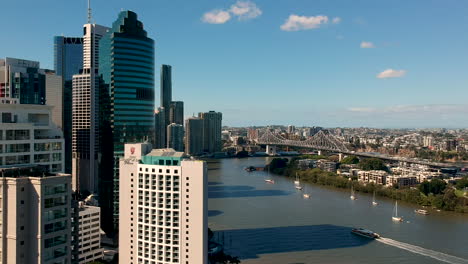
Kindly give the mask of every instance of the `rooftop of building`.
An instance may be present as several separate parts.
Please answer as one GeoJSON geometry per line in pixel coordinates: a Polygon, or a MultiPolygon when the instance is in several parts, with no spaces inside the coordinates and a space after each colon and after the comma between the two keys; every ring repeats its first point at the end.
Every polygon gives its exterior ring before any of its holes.
{"type": "Polygon", "coordinates": [[[70,174],[56,173],[51,173],[49,172],[44,168],[40,166],[36,165],[14,165],[16,166],[4,167],[0,168],[0,176],[3,177],[15,178],[26,177],[37,177],[39,178],[55,176],[61,176],[68,175],[70,174]]]}
{"type": "Polygon", "coordinates": [[[149,153],[145,156],[163,157],[167,157],[180,158],[184,157],[184,153],[182,152],[178,152],[171,148],[168,148],[164,149],[154,149],[149,153]]]}

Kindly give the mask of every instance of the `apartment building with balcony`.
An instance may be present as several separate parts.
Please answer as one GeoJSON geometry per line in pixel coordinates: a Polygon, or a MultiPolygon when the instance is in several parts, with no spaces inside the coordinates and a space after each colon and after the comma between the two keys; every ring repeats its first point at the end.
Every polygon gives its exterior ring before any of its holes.
{"type": "Polygon", "coordinates": [[[64,141],[62,131],[56,127],[51,118],[51,112],[52,106],[27,104],[0,104],[0,168],[6,168],[14,166],[35,164],[52,173],[63,172],[64,168],[64,141]]]}
{"type": "Polygon", "coordinates": [[[172,149],[151,149],[151,145],[147,143],[140,144],[126,144],[124,157],[120,159],[119,238],[119,263],[131,264],[142,263],[156,264],[189,263],[207,263],[207,248],[208,244],[207,227],[207,167],[205,162],[186,158],[182,152],[177,152],[172,149]]]}
{"type": "Polygon", "coordinates": [[[0,263],[5,264],[39,263],[50,264],[61,264],[70,263],[71,256],[70,247],[71,230],[70,223],[71,174],[50,174],[41,167],[35,165],[6,168],[0,168],[0,263]]]}

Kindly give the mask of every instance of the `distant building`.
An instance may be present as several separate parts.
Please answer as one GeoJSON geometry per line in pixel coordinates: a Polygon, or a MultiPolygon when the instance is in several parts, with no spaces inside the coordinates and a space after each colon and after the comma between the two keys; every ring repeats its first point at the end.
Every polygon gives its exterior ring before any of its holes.
{"type": "Polygon", "coordinates": [[[431,136],[426,136],[424,137],[423,138],[423,146],[426,147],[432,147],[434,142],[433,141],[433,137],[431,136]]]}
{"type": "Polygon", "coordinates": [[[288,125],[287,129],[287,133],[289,134],[293,134],[295,131],[295,126],[291,125],[288,125]]]}
{"type": "Polygon", "coordinates": [[[167,127],[167,144],[168,148],[171,148],[177,151],[184,152],[184,129],[183,125],[173,123],[168,126],[167,127]]]}
{"type": "Polygon", "coordinates": [[[4,59],[0,59],[0,103],[38,104],[42,105],[46,103],[46,95],[45,70],[40,68],[39,62],[12,58],[6,58],[4,59]]]}
{"type": "Polygon", "coordinates": [[[186,120],[185,126],[186,130],[185,139],[185,152],[189,155],[198,155],[203,153],[203,120],[199,118],[195,117],[191,117],[186,120]]]}
{"type": "Polygon", "coordinates": [[[120,182],[119,263],[201,263],[208,263],[207,257],[208,253],[207,196],[207,167],[205,161],[186,159],[182,152],[177,152],[171,149],[151,149],[151,144],[125,144],[125,155],[120,161],[120,182]]]}
{"type": "Polygon", "coordinates": [[[249,128],[247,134],[247,136],[250,141],[257,140],[259,137],[259,130],[257,129],[249,128]]]}
{"type": "Polygon", "coordinates": [[[323,160],[317,160],[317,168],[318,168],[324,171],[332,172],[336,172],[338,163],[335,162],[321,159],[323,160]]]}
{"type": "Polygon", "coordinates": [[[2,251],[0,257],[0,262],[9,264],[36,263],[70,263],[71,257],[70,249],[71,231],[70,221],[71,175],[67,174],[50,174],[37,167],[8,168],[0,169],[0,195],[2,203],[0,218],[1,227],[0,232],[0,238],[2,251]]]}
{"type": "Polygon", "coordinates": [[[158,107],[158,109],[156,110],[154,115],[155,119],[155,147],[158,148],[165,148],[167,143],[166,137],[167,133],[167,124],[165,120],[165,108],[163,107],[158,107]]]}
{"type": "Polygon", "coordinates": [[[62,92],[52,91],[46,83],[46,96],[48,105],[60,105],[59,109],[52,110],[61,114],[61,124],[57,123],[58,126],[61,127],[64,133],[65,145],[65,173],[72,173],[72,91],[72,83],[73,75],[78,74],[83,67],[83,37],[74,37],[54,36],[54,66],[55,74],[61,77],[62,85],[62,92]],[[59,93],[61,96],[54,95],[54,93],[59,93]],[[62,100],[58,104],[55,100],[62,100]]]}
{"type": "Polygon", "coordinates": [[[76,255],[72,256],[72,262],[75,263],[83,264],[98,260],[103,258],[103,249],[100,244],[101,243],[100,214],[101,209],[95,206],[85,205],[84,202],[79,202],[77,215],[77,219],[73,219],[78,223],[77,237],[74,239],[77,239],[77,247],[76,255]]]}
{"type": "Polygon", "coordinates": [[[365,183],[372,183],[376,184],[385,185],[386,183],[386,179],[388,175],[387,172],[380,170],[372,170],[370,171],[359,171],[358,174],[358,181],[365,183]]]}
{"type": "Polygon", "coordinates": [[[51,118],[51,106],[39,105],[0,104],[0,115],[1,119],[0,132],[0,168],[24,165],[37,164],[47,171],[55,173],[64,171],[64,148],[63,132],[53,124],[51,118]]]}
{"type": "Polygon", "coordinates": [[[315,168],[317,167],[317,163],[316,160],[310,159],[302,159],[297,161],[298,163],[298,167],[302,170],[310,169],[311,168],[315,168]]]}
{"type": "Polygon", "coordinates": [[[386,185],[389,187],[396,185],[399,187],[408,187],[416,185],[418,182],[418,181],[417,177],[411,176],[405,176],[393,175],[389,175],[388,177],[387,175],[386,185]]]}
{"type": "Polygon", "coordinates": [[[169,122],[171,122],[169,124],[175,123],[176,124],[183,125],[184,119],[184,103],[181,101],[172,101],[170,104],[169,122]]]}
{"type": "MultiPolygon", "coordinates": [[[[163,65],[161,66],[160,77],[160,107],[164,107],[165,111],[166,109],[165,116],[165,124],[169,124],[172,123],[170,119],[170,108],[172,100],[172,66],[168,65],[163,65]]],[[[166,131],[165,126],[162,132],[162,133],[166,133],[166,131]]]]}
{"type": "Polygon", "coordinates": [[[203,149],[205,152],[212,153],[221,151],[222,145],[221,139],[222,121],[222,113],[213,111],[203,113],[199,113],[199,118],[203,119],[203,149]]]}

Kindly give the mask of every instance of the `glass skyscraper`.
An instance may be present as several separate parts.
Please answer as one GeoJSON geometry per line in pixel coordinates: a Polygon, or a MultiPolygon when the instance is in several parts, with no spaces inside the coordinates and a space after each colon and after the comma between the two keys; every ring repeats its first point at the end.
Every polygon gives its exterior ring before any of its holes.
{"type": "Polygon", "coordinates": [[[103,37],[100,43],[100,66],[99,70],[103,83],[102,89],[106,89],[109,97],[110,126],[113,138],[114,178],[113,184],[114,192],[113,198],[114,208],[114,226],[118,227],[118,192],[119,188],[118,181],[119,177],[118,166],[119,158],[123,156],[125,143],[153,141],[154,131],[154,104],[155,100],[154,85],[154,40],[147,37],[147,33],[143,27],[143,23],[137,19],[136,13],[129,11],[122,11],[107,34],[103,37]]]}
{"type": "Polygon", "coordinates": [[[72,152],[71,148],[72,136],[72,81],[73,75],[78,74],[83,67],[83,37],[74,37],[54,36],[54,68],[56,75],[61,76],[62,78],[62,85],[63,89],[62,94],[62,113],[63,121],[62,119],[65,144],[65,173],[72,173],[72,152]]]}

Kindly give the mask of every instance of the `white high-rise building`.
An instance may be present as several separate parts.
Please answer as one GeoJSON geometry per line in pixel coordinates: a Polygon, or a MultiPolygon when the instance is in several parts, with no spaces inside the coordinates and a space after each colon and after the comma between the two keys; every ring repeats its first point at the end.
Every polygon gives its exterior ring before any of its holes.
{"type": "Polygon", "coordinates": [[[72,103],[72,164],[73,190],[86,191],[93,193],[97,193],[98,185],[97,181],[98,169],[99,127],[99,80],[97,76],[99,57],[99,41],[106,33],[109,28],[94,24],[84,24],[83,49],[83,68],[81,73],[73,76],[72,103]]]}
{"type": "Polygon", "coordinates": [[[44,168],[50,172],[63,172],[64,166],[64,141],[62,131],[53,124],[51,118],[51,106],[41,105],[17,104],[0,104],[0,168],[37,164],[44,168]]]}
{"type": "Polygon", "coordinates": [[[178,263],[207,264],[208,239],[207,212],[207,169],[205,161],[186,159],[183,152],[177,152],[172,149],[151,149],[151,145],[147,143],[139,144],[125,144],[125,156],[120,160],[119,235],[119,264],[135,264],[139,263],[160,264],[178,263]]]}
{"type": "Polygon", "coordinates": [[[5,264],[42,263],[70,263],[71,257],[70,243],[71,237],[70,219],[71,181],[71,174],[58,174],[54,175],[44,172],[42,167],[35,166],[21,166],[21,168],[0,168],[0,263],[5,264]]]}

